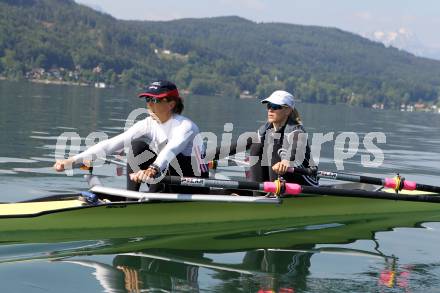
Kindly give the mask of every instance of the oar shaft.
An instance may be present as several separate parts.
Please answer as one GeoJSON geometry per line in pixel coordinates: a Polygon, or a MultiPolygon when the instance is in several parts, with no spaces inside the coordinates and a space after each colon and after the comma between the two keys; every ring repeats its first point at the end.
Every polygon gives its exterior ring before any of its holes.
{"type": "Polygon", "coordinates": [[[263,182],[263,183],[247,181],[226,180],[210,179],[189,177],[167,176],[160,182],[167,184],[181,186],[204,187],[222,188],[229,189],[249,190],[256,191],[277,193],[282,193],[292,195],[296,195],[301,193],[301,186],[297,184],[291,183],[286,183],[284,186],[285,190],[282,192],[280,182],[278,186],[273,182],[263,182]]]}
{"type": "Polygon", "coordinates": [[[89,190],[94,193],[110,195],[129,198],[134,199],[141,201],[158,200],[163,201],[187,201],[210,202],[222,202],[245,203],[277,204],[281,203],[281,199],[261,197],[240,196],[220,195],[198,194],[191,194],[169,193],[147,193],[131,191],[101,186],[94,186],[89,190]]]}
{"type": "Polygon", "coordinates": [[[440,188],[439,186],[435,186],[427,185],[416,183],[416,188],[414,189],[418,190],[430,192],[436,193],[440,193],[440,188]]]}
{"type": "Polygon", "coordinates": [[[308,169],[296,168],[289,168],[288,172],[300,174],[305,175],[316,175],[321,178],[325,178],[344,181],[363,183],[376,185],[383,186],[388,188],[400,190],[400,186],[396,186],[401,182],[401,189],[408,190],[415,190],[431,192],[436,193],[440,193],[440,187],[436,186],[421,184],[402,178],[398,180],[395,178],[379,178],[367,176],[353,174],[341,173],[325,171],[318,171],[314,174],[312,170],[308,169]]]}
{"type": "Polygon", "coordinates": [[[423,202],[431,202],[440,203],[440,196],[424,195],[406,195],[399,193],[393,193],[379,192],[359,190],[355,190],[339,189],[327,187],[318,187],[302,186],[302,193],[307,194],[320,194],[333,196],[352,197],[372,198],[377,199],[400,200],[406,201],[423,202]]]}
{"type": "Polygon", "coordinates": [[[121,167],[125,167],[128,165],[126,164],[128,163],[115,160],[109,159],[104,159],[106,163],[113,164],[114,164],[121,167]]]}
{"type": "Polygon", "coordinates": [[[340,173],[331,172],[325,171],[318,171],[317,173],[318,177],[330,178],[332,179],[344,181],[363,183],[377,185],[383,185],[384,181],[380,178],[371,177],[367,176],[361,176],[352,174],[340,173]]]}
{"type": "Polygon", "coordinates": [[[336,180],[346,181],[353,182],[364,183],[376,185],[383,185],[384,183],[383,179],[373,177],[356,175],[354,174],[339,173],[327,171],[316,171],[316,174],[312,169],[294,168],[289,168],[287,172],[294,173],[305,175],[315,175],[321,178],[326,178],[336,180]]]}
{"type": "Polygon", "coordinates": [[[228,180],[208,179],[203,178],[185,177],[171,176],[167,176],[160,182],[167,184],[181,186],[206,187],[222,188],[231,189],[254,190],[258,190],[263,191],[264,187],[264,183],[241,181],[228,180]]]}
{"type": "MultiPolygon", "coordinates": [[[[354,197],[358,197],[379,199],[398,200],[422,202],[433,202],[440,203],[440,196],[424,195],[406,195],[394,193],[379,192],[360,190],[340,189],[328,187],[321,187],[303,186],[293,183],[285,183],[284,189],[284,194],[292,195],[305,194],[327,195],[331,196],[354,197]]],[[[187,177],[167,176],[161,181],[164,183],[173,185],[203,187],[212,187],[238,189],[261,191],[268,192],[275,192],[277,188],[276,184],[273,182],[266,182],[262,183],[254,182],[227,180],[221,180],[187,177]]]]}
{"type": "MultiPolygon", "coordinates": [[[[315,171],[311,169],[297,168],[290,167],[287,172],[291,173],[295,173],[303,175],[314,176],[336,180],[362,183],[383,186],[388,188],[400,190],[400,189],[409,190],[416,190],[436,193],[440,193],[440,186],[435,186],[417,183],[413,181],[406,180],[403,178],[399,179],[399,183],[402,182],[400,187],[396,178],[381,178],[359,175],[354,174],[340,173],[325,171],[315,171]]],[[[248,164],[247,162],[236,161],[236,163],[239,163],[243,165],[248,164]]]]}

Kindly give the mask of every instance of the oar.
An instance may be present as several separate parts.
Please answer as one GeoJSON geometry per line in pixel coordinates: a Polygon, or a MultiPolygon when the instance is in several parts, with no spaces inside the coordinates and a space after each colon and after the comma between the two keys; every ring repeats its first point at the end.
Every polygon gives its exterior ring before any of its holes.
{"type": "Polygon", "coordinates": [[[146,193],[101,186],[93,186],[89,191],[93,193],[103,194],[122,197],[136,199],[139,201],[149,201],[153,200],[166,201],[186,201],[209,202],[220,202],[243,203],[272,204],[279,204],[283,201],[278,198],[271,198],[260,196],[261,197],[243,196],[220,195],[198,194],[165,193],[146,193]]]}
{"type": "Polygon", "coordinates": [[[304,175],[317,175],[318,177],[344,181],[356,182],[369,184],[378,185],[393,189],[397,191],[403,190],[415,190],[431,192],[436,193],[440,193],[440,187],[430,185],[422,184],[407,180],[399,175],[394,178],[380,178],[360,175],[344,173],[339,173],[327,171],[318,171],[314,174],[313,170],[308,169],[296,168],[289,168],[289,172],[296,173],[304,175]]]}
{"type": "Polygon", "coordinates": [[[189,177],[167,176],[160,182],[167,184],[182,186],[205,187],[210,187],[231,189],[254,190],[252,191],[271,192],[276,194],[289,195],[310,194],[349,197],[357,197],[381,199],[426,202],[435,202],[440,203],[440,196],[426,195],[407,195],[394,193],[378,192],[361,190],[339,189],[328,187],[319,187],[303,186],[294,183],[272,182],[257,182],[245,181],[227,180],[209,179],[189,177]]]}
{"type": "MultiPolygon", "coordinates": [[[[301,174],[301,175],[316,176],[320,178],[325,178],[344,181],[354,182],[377,185],[382,186],[393,189],[397,192],[403,190],[416,190],[436,193],[440,193],[440,186],[436,186],[418,183],[413,181],[407,180],[403,177],[398,174],[393,178],[382,178],[360,175],[327,171],[315,171],[312,169],[296,168],[288,168],[287,172],[301,174]]],[[[244,161],[237,161],[229,160],[235,163],[244,165],[248,163],[244,161]]],[[[215,164],[216,161],[212,161],[211,164],[215,164]]]]}
{"type": "MultiPolygon", "coordinates": [[[[362,183],[383,186],[397,191],[404,190],[416,190],[436,193],[440,193],[440,187],[418,183],[406,179],[398,175],[394,178],[381,178],[361,175],[345,173],[325,171],[319,171],[315,172],[311,169],[295,168],[289,168],[288,173],[297,173],[303,175],[315,175],[321,178],[325,178],[337,180],[362,183]]],[[[104,159],[106,163],[109,163],[124,167],[127,163],[108,159],[104,159]]],[[[237,164],[242,164],[247,162],[229,158],[228,160],[237,164]]],[[[210,168],[215,169],[218,161],[216,160],[210,162],[210,168]]],[[[227,188],[236,188],[234,187],[224,187],[227,188]]]]}

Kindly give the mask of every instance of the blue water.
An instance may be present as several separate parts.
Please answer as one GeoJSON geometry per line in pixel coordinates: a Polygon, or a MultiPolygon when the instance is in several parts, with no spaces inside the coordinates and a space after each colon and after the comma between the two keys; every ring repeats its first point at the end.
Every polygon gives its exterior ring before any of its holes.
{"type": "MultiPolygon", "coordinates": [[[[283,250],[273,248],[217,251],[193,250],[189,246],[178,250],[141,248],[134,251],[118,252],[116,242],[107,239],[66,243],[48,243],[4,244],[0,246],[0,292],[253,292],[264,289],[279,292],[438,292],[440,285],[440,257],[437,250],[440,237],[440,223],[426,222],[412,227],[403,227],[381,231],[372,231],[369,239],[353,239],[348,243],[327,243],[323,237],[319,244],[296,245],[283,250]],[[109,247],[117,250],[110,253],[99,253],[100,249],[109,247]]],[[[79,171],[72,178],[51,170],[57,137],[64,131],[75,131],[83,138],[93,131],[103,131],[110,136],[122,132],[126,118],[132,109],[144,106],[133,89],[97,89],[0,81],[0,201],[18,201],[55,193],[88,189],[79,171]]],[[[398,172],[409,179],[427,184],[440,185],[440,115],[431,113],[412,113],[355,108],[344,105],[316,105],[297,103],[309,133],[334,133],[334,137],[343,132],[357,132],[362,140],[366,133],[376,131],[386,133],[386,144],[380,144],[385,160],[380,167],[365,168],[361,163],[361,155],[367,153],[362,146],[357,154],[344,162],[345,171],[381,176],[392,176],[398,172]]],[[[185,100],[185,115],[192,118],[203,131],[213,131],[220,139],[225,123],[233,123],[233,137],[247,131],[253,131],[264,121],[265,109],[255,100],[238,100],[233,98],[188,96],[185,100]]],[[[125,178],[116,176],[114,167],[106,166],[95,171],[107,186],[125,187],[125,178]]],[[[323,144],[320,160],[320,170],[335,170],[334,142],[323,144]]],[[[243,176],[241,168],[224,167],[219,172],[227,176],[243,176]]],[[[318,230],[336,228],[337,222],[328,226],[305,227],[318,230]]],[[[248,231],[254,237],[265,237],[257,231],[248,231]]],[[[282,233],[302,233],[292,228],[282,233]]],[[[120,239],[121,242],[134,242],[138,239],[120,239]]]]}

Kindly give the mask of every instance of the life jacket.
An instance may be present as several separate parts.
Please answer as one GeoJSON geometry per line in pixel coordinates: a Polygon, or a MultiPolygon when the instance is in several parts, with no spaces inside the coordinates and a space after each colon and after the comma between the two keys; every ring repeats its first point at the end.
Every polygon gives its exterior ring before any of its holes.
{"type": "MultiPolygon", "coordinates": [[[[290,116],[285,125],[279,131],[274,131],[272,123],[266,123],[258,129],[259,142],[251,145],[250,152],[250,156],[259,156],[259,161],[250,168],[250,174],[251,180],[260,182],[269,180],[274,182],[279,176],[272,170],[272,166],[284,159],[294,162],[294,167],[303,168],[316,168],[311,157],[311,150],[307,140],[305,144],[304,158],[301,162],[295,159],[296,152],[299,142],[297,139],[291,142],[288,141],[289,135],[294,135],[294,131],[298,134],[306,132],[302,124],[298,123],[294,120],[290,116]],[[268,135],[274,135],[273,139],[267,142],[268,135]],[[272,146],[267,145],[273,142],[272,146]],[[296,144],[294,147],[292,143],[296,144]],[[275,137],[275,135],[280,137],[275,137]]],[[[317,177],[313,176],[296,174],[288,172],[281,176],[288,182],[304,185],[318,186],[319,182],[317,177]]]]}

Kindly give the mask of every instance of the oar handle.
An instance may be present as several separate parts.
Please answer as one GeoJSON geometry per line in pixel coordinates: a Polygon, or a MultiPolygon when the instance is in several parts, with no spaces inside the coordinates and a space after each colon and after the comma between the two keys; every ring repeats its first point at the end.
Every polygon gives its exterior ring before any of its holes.
{"type": "Polygon", "coordinates": [[[386,178],[385,177],[383,186],[397,190],[403,189],[408,190],[416,190],[429,192],[436,193],[440,193],[440,187],[436,186],[421,184],[417,183],[413,181],[406,180],[403,178],[386,178]]]}
{"type": "MultiPolygon", "coordinates": [[[[301,185],[292,183],[285,183],[284,188],[285,188],[284,193],[284,194],[295,195],[301,194],[302,190],[302,189],[301,185]]],[[[269,192],[277,194],[278,192],[277,184],[273,182],[264,182],[263,185],[264,192],[269,192]]]]}
{"type": "MultiPolygon", "coordinates": [[[[400,189],[399,185],[398,187],[398,181],[395,179],[397,178],[385,178],[384,181],[383,186],[388,188],[395,189],[400,189]]],[[[402,189],[409,190],[416,190],[417,188],[417,183],[413,181],[405,180],[403,180],[402,189]]]]}

